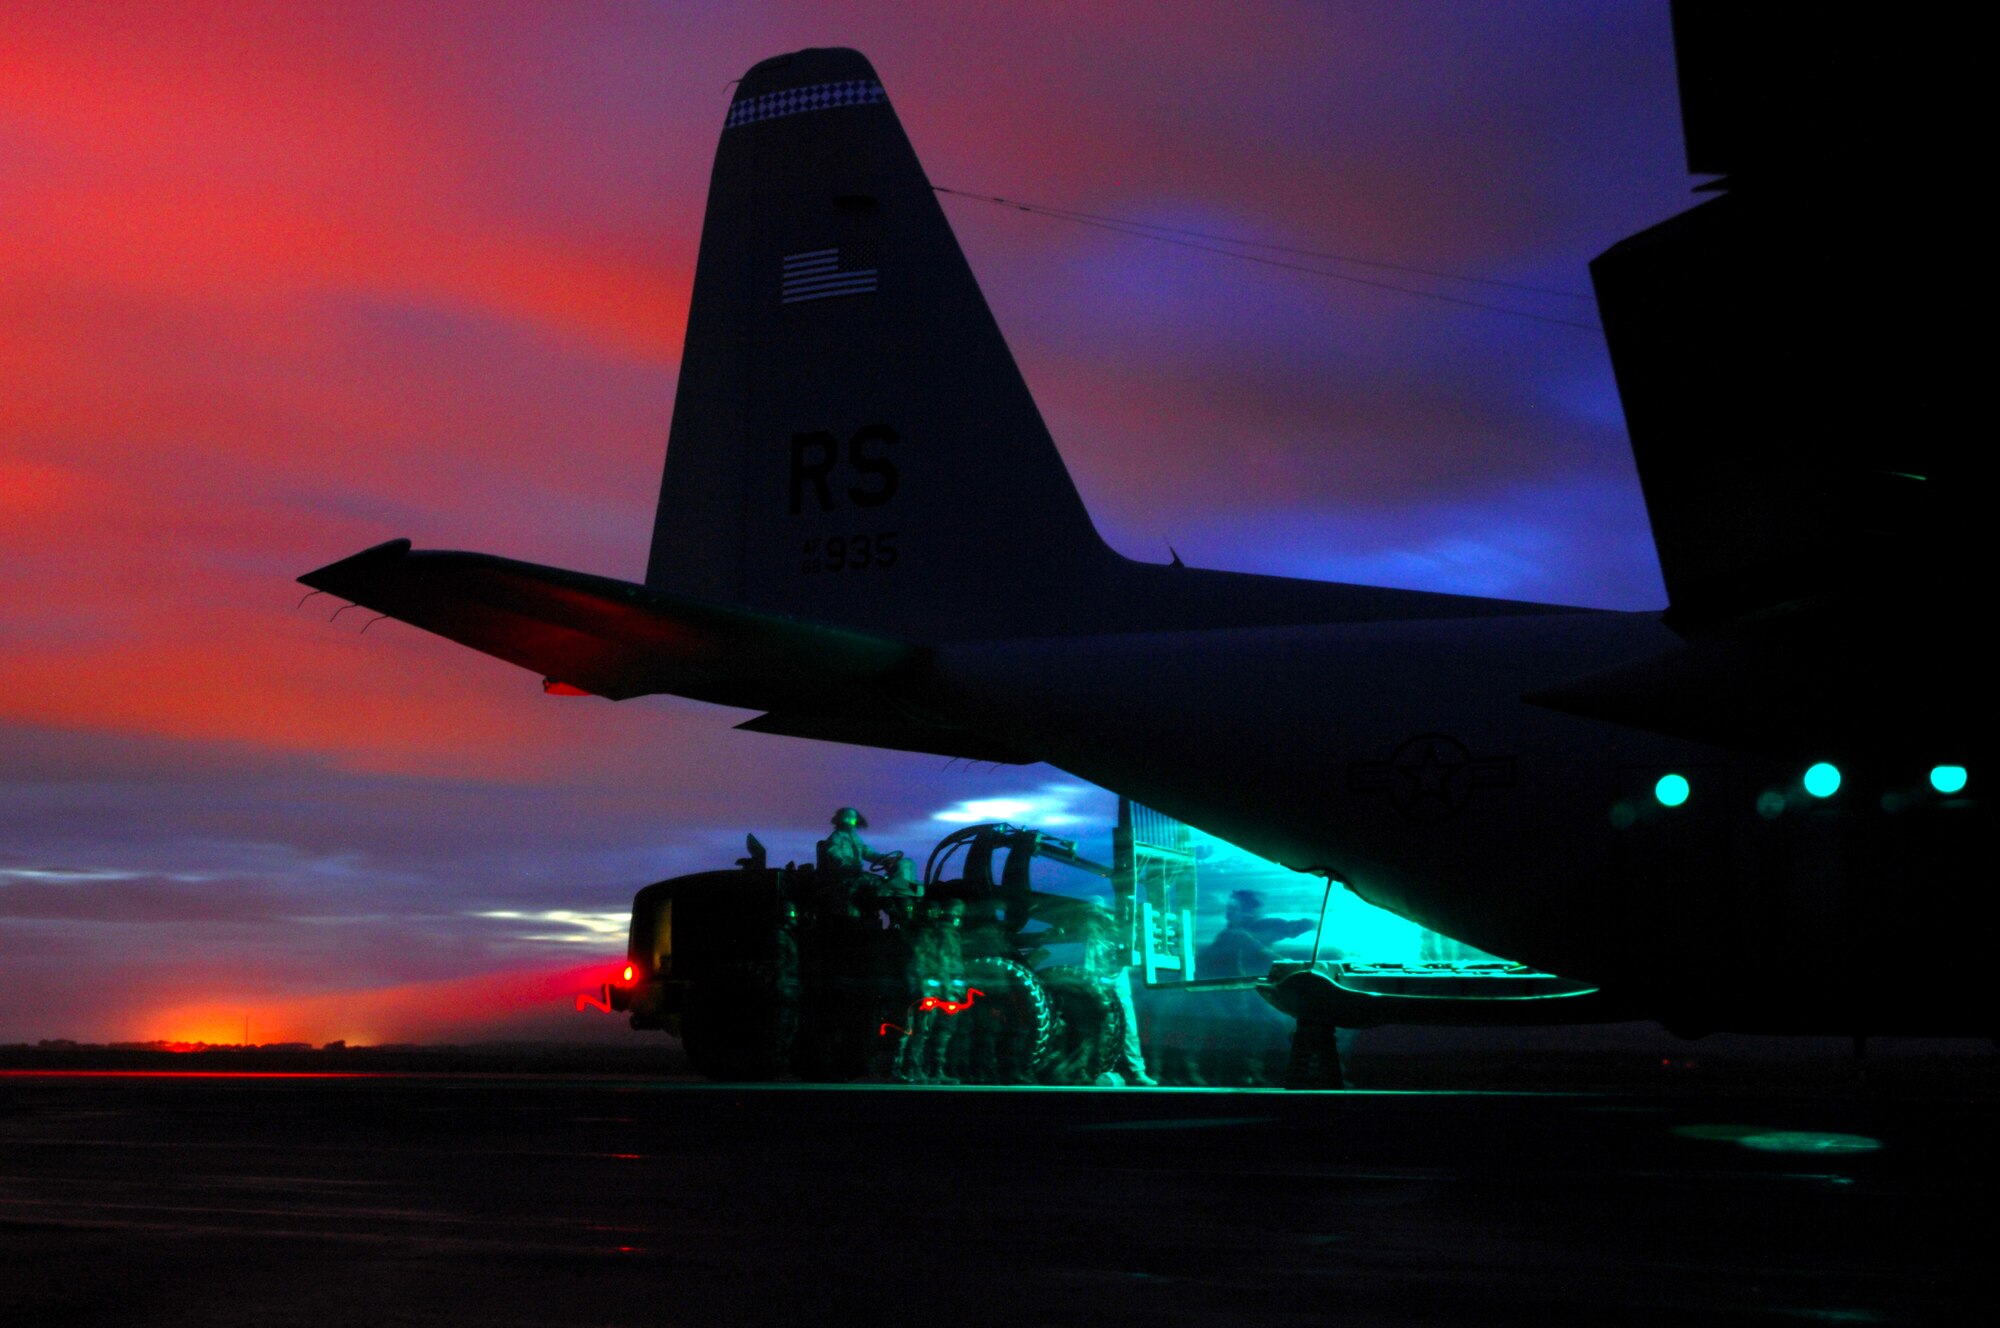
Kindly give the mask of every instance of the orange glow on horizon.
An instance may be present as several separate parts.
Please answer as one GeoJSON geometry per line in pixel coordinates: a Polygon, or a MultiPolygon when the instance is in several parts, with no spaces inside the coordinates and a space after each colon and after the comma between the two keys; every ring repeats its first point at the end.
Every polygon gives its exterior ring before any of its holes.
{"type": "Polygon", "coordinates": [[[510,970],[463,977],[266,1000],[206,999],[137,1015],[113,1040],[123,1042],[162,1042],[188,1049],[242,1047],[247,1014],[252,1045],[302,1043],[317,1046],[338,1040],[355,1047],[386,1044],[476,1040],[508,1031],[525,1016],[548,1015],[552,1029],[569,1028],[555,1019],[568,1010],[578,987],[595,986],[601,963],[555,969],[510,970]]]}

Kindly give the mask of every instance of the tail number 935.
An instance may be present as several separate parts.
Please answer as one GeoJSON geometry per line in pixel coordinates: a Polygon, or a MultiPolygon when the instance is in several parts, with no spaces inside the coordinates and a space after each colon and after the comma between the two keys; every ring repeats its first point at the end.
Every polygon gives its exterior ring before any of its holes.
{"type": "Polygon", "coordinates": [[[806,540],[803,544],[801,572],[808,575],[821,573],[856,572],[893,567],[898,562],[897,531],[877,532],[806,540]]]}

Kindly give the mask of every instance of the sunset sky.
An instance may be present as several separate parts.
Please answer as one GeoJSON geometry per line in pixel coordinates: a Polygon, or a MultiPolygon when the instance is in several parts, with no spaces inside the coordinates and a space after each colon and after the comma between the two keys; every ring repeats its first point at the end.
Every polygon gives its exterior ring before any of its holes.
{"type": "MultiPolygon", "coordinates": [[[[1101,841],[1113,801],[1048,767],[990,769],[731,731],[747,714],[661,697],[623,703],[543,697],[536,677],[403,626],[300,597],[297,574],[396,535],[638,580],[644,566],[708,175],[733,80],[759,58],[807,45],[853,45],[869,56],[935,184],[1151,223],[1587,295],[1587,261],[1613,242],[1688,205],[1665,0],[1397,4],[792,4],[732,3],[371,4],[12,3],[0,8],[0,1040],[165,1038],[348,1041],[634,1035],[566,999],[610,972],[631,890],[653,878],[728,863],[752,829],[782,858],[806,857],[835,805],[862,805],[881,843],[921,850],[979,801],[1101,841]]],[[[1630,608],[1664,602],[1607,358],[1588,299],[1353,267],[1342,271],[1543,315],[1541,322],[1178,248],[952,198],[945,207],[1100,530],[1124,554],[1205,566],[1630,608]]]]}

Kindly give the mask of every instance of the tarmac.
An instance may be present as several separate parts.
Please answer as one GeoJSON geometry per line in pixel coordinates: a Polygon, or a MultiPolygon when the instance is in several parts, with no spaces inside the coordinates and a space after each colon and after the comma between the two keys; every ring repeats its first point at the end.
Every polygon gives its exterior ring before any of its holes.
{"type": "Polygon", "coordinates": [[[1905,1324],[1958,1322],[1985,1300],[1999,1102],[1947,1093],[1361,1092],[719,1086],[649,1075],[76,1070],[0,1069],[0,1320],[21,1324],[312,1324],[647,1325],[836,1322],[959,1324],[1905,1324]]]}

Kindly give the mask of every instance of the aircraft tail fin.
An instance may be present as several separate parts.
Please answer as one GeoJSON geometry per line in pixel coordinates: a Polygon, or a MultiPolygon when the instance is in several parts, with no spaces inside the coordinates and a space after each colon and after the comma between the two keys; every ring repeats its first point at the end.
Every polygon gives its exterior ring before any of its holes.
{"type": "Polygon", "coordinates": [[[1116,556],[1099,539],[873,68],[856,51],[816,48],[760,62],[740,80],[714,164],[646,584],[661,591],[927,641],[1024,630],[1046,617],[1052,587],[1084,583],[1116,556]]]}

